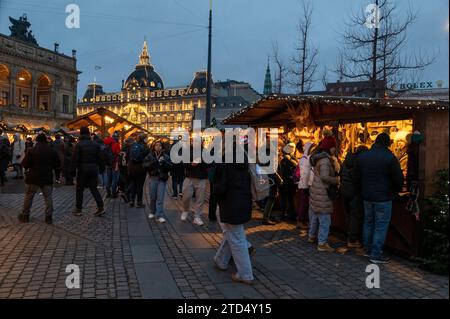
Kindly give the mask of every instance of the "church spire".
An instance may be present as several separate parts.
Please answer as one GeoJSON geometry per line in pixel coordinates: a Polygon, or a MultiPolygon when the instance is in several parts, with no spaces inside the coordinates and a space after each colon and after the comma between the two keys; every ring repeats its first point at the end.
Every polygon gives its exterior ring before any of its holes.
{"type": "Polygon", "coordinates": [[[150,56],[148,52],[148,45],[146,40],[145,38],[142,51],[139,57],[139,65],[144,66],[151,66],[150,60],[150,56]]]}
{"type": "Polygon", "coordinates": [[[264,84],[264,89],[263,93],[264,95],[268,95],[272,94],[272,82],[270,68],[269,61],[269,57],[268,59],[266,72],[264,84]]]}

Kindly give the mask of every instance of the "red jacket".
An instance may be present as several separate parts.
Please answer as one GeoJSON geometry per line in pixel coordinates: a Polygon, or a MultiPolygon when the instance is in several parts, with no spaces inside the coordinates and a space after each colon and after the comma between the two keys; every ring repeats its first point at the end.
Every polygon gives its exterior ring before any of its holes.
{"type": "Polygon", "coordinates": [[[121,153],[121,148],[120,143],[116,142],[116,140],[115,139],[111,137],[108,137],[104,139],[104,144],[110,146],[112,151],[114,155],[114,160],[113,167],[116,166],[116,165],[118,161],[120,151],[121,153]]]}

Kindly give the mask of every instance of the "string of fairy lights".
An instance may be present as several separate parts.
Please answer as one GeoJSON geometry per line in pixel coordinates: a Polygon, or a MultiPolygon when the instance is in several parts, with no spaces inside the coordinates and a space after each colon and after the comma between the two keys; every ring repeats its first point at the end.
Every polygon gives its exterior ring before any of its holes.
{"type": "Polygon", "coordinates": [[[433,100],[423,100],[401,99],[372,98],[352,97],[335,97],[318,95],[316,96],[299,96],[281,95],[273,94],[257,101],[251,105],[231,114],[230,116],[223,121],[224,124],[258,107],[268,101],[275,100],[279,101],[303,103],[309,102],[315,104],[319,103],[335,105],[356,106],[365,109],[376,107],[400,108],[408,110],[416,110],[420,111],[425,110],[436,110],[440,111],[449,110],[449,101],[433,100]]]}

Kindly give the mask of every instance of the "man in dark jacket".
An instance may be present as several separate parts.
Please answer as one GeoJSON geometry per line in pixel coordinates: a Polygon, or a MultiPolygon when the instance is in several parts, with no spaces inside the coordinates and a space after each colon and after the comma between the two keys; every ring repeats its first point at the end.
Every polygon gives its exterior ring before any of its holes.
{"type": "Polygon", "coordinates": [[[55,140],[53,141],[51,145],[52,147],[56,152],[59,158],[61,165],[61,167],[57,168],[55,171],[55,175],[56,183],[60,184],[60,179],[62,167],[62,165],[64,161],[64,142],[61,138],[61,134],[56,134],[55,136],[55,140]]]}
{"type": "Polygon", "coordinates": [[[363,203],[359,186],[359,181],[356,180],[355,171],[356,171],[357,159],[360,153],[368,149],[364,146],[360,146],[353,152],[350,150],[346,156],[341,168],[341,193],[346,211],[347,231],[347,248],[361,248],[360,240],[362,233],[363,203]]]}
{"type": "Polygon", "coordinates": [[[214,258],[215,266],[222,270],[226,270],[231,258],[233,258],[238,272],[232,275],[233,281],[251,284],[254,278],[253,275],[249,251],[249,244],[246,238],[244,224],[251,220],[252,208],[251,179],[249,171],[248,163],[235,163],[219,164],[216,165],[214,185],[213,189],[218,202],[219,208],[220,225],[223,232],[223,237],[222,242],[214,258]]]}
{"type": "Polygon", "coordinates": [[[130,149],[128,153],[129,158],[128,163],[128,170],[129,184],[127,192],[129,195],[128,199],[130,208],[135,206],[135,200],[137,201],[136,206],[138,208],[144,208],[143,199],[143,190],[145,182],[146,176],[146,170],[143,166],[143,162],[144,158],[148,155],[150,150],[147,145],[148,140],[147,135],[143,134],[138,136],[138,138],[136,142],[130,145],[130,149]]]}
{"type": "Polygon", "coordinates": [[[3,186],[6,181],[6,172],[8,165],[9,162],[11,158],[11,151],[9,146],[9,142],[7,138],[8,137],[3,136],[1,130],[0,133],[0,186],[3,186]]]}
{"type": "Polygon", "coordinates": [[[47,142],[46,134],[42,133],[37,136],[36,140],[37,144],[27,152],[21,164],[26,170],[25,182],[26,186],[24,203],[22,213],[18,215],[19,222],[28,222],[29,220],[30,211],[35,194],[40,189],[43,195],[46,207],[45,216],[45,220],[47,224],[52,224],[53,204],[52,200],[53,178],[53,172],[60,167],[60,161],[56,151],[53,150],[47,142]]]}
{"type": "Polygon", "coordinates": [[[361,192],[364,203],[363,245],[372,263],[389,263],[389,258],[382,256],[382,250],[391,218],[392,206],[392,201],[396,195],[401,190],[403,183],[403,176],[398,159],[394,155],[388,148],[391,144],[389,134],[382,133],[377,136],[375,143],[370,150],[362,153],[358,156],[356,173],[361,184],[361,192]]]}
{"type": "Polygon", "coordinates": [[[76,208],[73,215],[80,216],[82,213],[82,209],[84,188],[89,188],[90,191],[96,202],[97,206],[96,216],[101,216],[105,214],[103,200],[97,188],[98,180],[99,168],[102,164],[100,145],[92,140],[91,141],[89,129],[83,126],[80,130],[80,138],[74,149],[71,163],[73,168],[72,171],[77,171],[76,192],[76,208]]]}
{"type": "MultiPolygon", "coordinates": [[[[183,164],[184,163],[175,163],[177,164],[173,164],[170,173],[172,181],[172,188],[173,192],[172,197],[173,199],[177,199],[177,197],[182,195],[183,183],[185,176],[185,168],[183,164]]],[[[176,143],[180,143],[181,142],[177,141],[171,146],[173,147],[176,143]]]]}
{"type": "Polygon", "coordinates": [[[75,177],[72,175],[71,168],[71,161],[75,144],[75,138],[71,136],[65,136],[64,153],[63,174],[65,180],[65,184],[66,186],[70,186],[74,185],[73,178],[75,177]]]}

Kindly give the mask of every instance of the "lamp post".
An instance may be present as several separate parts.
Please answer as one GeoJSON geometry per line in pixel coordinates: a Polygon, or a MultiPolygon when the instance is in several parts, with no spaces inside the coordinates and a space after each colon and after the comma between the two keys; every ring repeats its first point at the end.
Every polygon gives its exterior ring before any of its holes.
{"type": "Polygon", "coordinates": [[[205,121],[205,127],[209,127],[210,125],[211,111],[211,89],[212,84],[211,73],[211,57],[212,35],[212,0],[210,0],[209,19],[209,25],[208,30],[209,28],[208,41],[208,57],[207,78],[207,89],[206,87],[207,95],[206,100],[205,121]]]}

